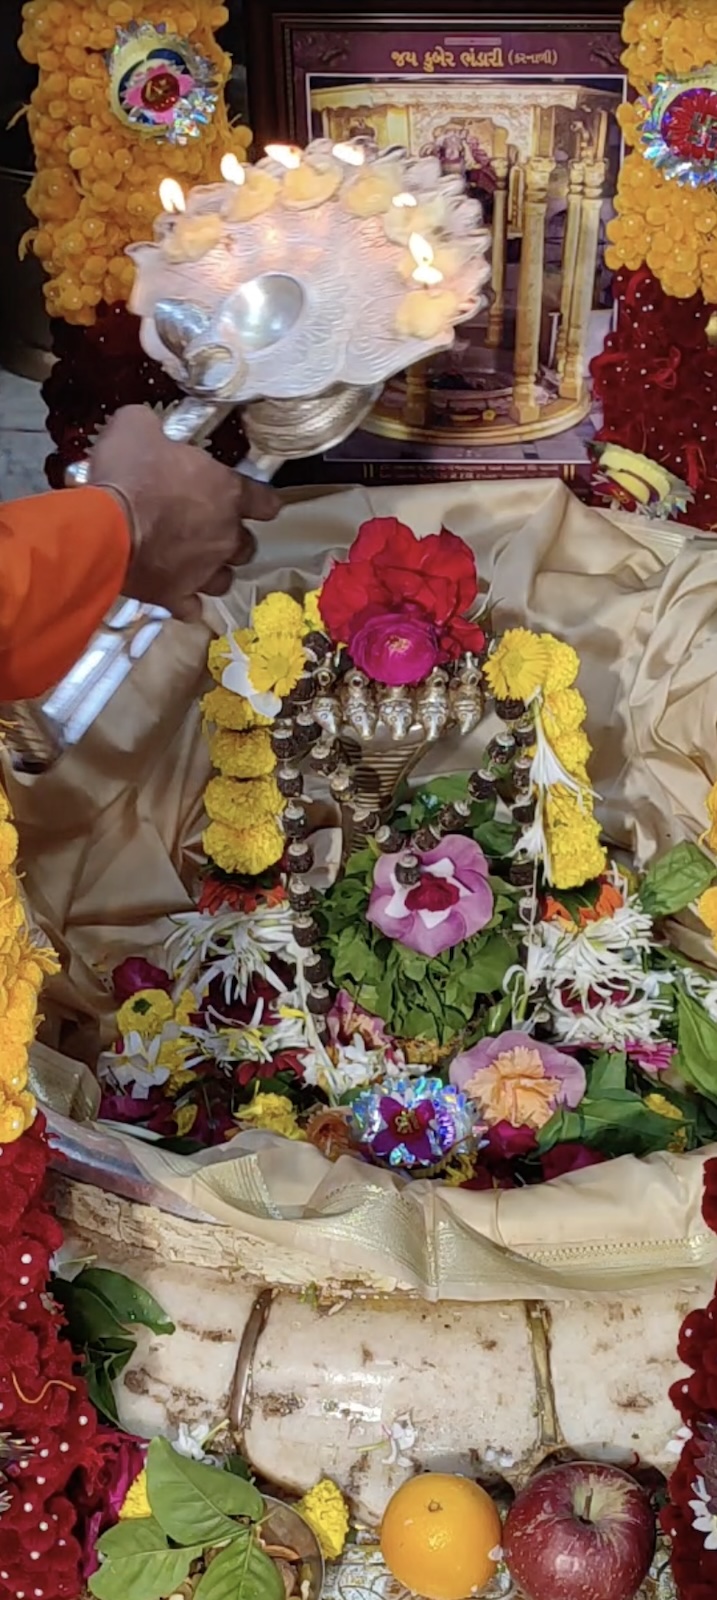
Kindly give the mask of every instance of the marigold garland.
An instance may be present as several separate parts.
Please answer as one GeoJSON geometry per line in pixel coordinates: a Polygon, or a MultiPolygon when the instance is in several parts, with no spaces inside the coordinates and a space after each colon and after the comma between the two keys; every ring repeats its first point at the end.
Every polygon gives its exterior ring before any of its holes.
{"type": "Polygon", "coordinates": [[[231,128],[223,99],[201,137],[186,147],[172,145],[125,126],[112,111],[107,54],[116,42],[117,30],[135,22],[165,23],[167,31],[187,38],[215,66],[223,89],[232,65],[213,36],[229,19],[228,7],[213,0],[199,0],[167,6],[156,0],[95,0],[88,6],[80,0],[32,0],[24,6],[20,49],[25,59],[39,67],[39,83],[31,98],[29,125],[36,156],[36,170],[27,201],[39,224],[25,240],[48,273],[45,295],[49,314],[86,327],[94,322],[98,305],[127,301],[135,271],[125,252],[129,244],[149,237],[159,207],[158,186],[167,175],[192,184],[219,180],[221,155],[230,150],[243,162],[252,136],[247,128],[231,128]]]}
{"type": "Polygon", "coordinates": [[[202,838],[206,856],[226,874],[258,876],[281,861],[285,841],[279,820],[285,804],[273,776],[276,766],[269,730],[273,720],[255,708],[249,696],[271,694],[282,700],[295,688],[307,659],[302,640],[315,628],[318,609],[316,593],[307,596],[304,605],[279,591],[266,597],[254,607],[250,627],[213,641],[209,649],[208,668],[217,685],[201,701],[204,718],[215,730],[210,736],[210,757],[220,776],[211,780],[204,796],[209,825],[202,838]],[[241,694],[224,685],[224,677],[238,666],[244,669],[247,693],[241,694]]]}
{"type": "MultiPolygon", "coordinates": [[[[639,148],[642,114],[639,102],[621,107],[618,116],[627,144],[636,147],[622,165],[615,204],[617,215],[608,225],[607,266],[635,270],[646,263],[667,293],[686,300],[700,290],[708,302],[717,302],[717,198],[712,185],[692,190],[667,179],[646,160],[639,148]]],[[[639,95],[646,95],[660,73],[680,77],[717,61],[717,20],[713,0],[632,0],[625,12],[622,34],[627,46],[622,58],[631,82],[639,95]]]]}

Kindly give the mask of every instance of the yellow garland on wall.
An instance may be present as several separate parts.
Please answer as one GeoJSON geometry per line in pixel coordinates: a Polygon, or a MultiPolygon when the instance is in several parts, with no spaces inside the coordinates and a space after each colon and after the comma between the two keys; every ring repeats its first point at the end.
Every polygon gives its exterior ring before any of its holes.
{"type": "Polygon", "coordinates": [[[18,45],[25,59],[39,68],[39,83],[31,98],[29,125],[36,157],[36,173],[28,194],[28,204],[40,224],[25,239],[48,273],[45,295],[49,315],[80,325],[92,325],[99,302],[127,301],[135,269],[124,253],[129,244],[152,237],[152,225],[159,209],[158,188],[163,177],[171,176],[190,185],[218,181],[222,154],[230,150],[243,162],[252,138],[249,129],[230,126],[223,99],[200,137],[185,146],[175,146],[123,125],[112,110],[106,53],[114,47],[117,31],[131,23],[165,23],[167,31],[186,38],[215,65],[223,88],[231,69],[231,60],[219,47],[213,34],[229,20],[228,8],[212,0],[86,0],[30,0],[23,8],[23,31],[18,45]]]}
{"type": "Polygon", "coordinates": [[[58,972],[59,966],[51,949],[35,947],[30,935],[16,871],[18,835],[11,821],[10,807],[4,792],[0,788],[0,1144],[10,1143],[20,1138],[32,1122],[35,1114],[35,1101],[27,1090],[29,1049],[34,1039],[37,1023],[38,997],[46,976],[58,972]]]}
{"type": "MultiPolygon", "coordinates": [[[[622,165],[615,204],[617,215],[608,225],[609,244],[605,262],[614,270],[635,270],[646,264],[668,294],[687,299],[700,289],[708,301],[717,303],[717,194],[710,184],[695,190],[667,179],[635,148],[622,165]]],[[[627,47],[622,58],[633,88],[644,96],[660,74],[683,76],[694,70],[717,63],[717,11],[714,0],[631,0],[624,15],[623,36],[627,47]]],[[[627,145],[638,146],[641,119],[639,105],[627,104],[617,112],[627,145]]]]}

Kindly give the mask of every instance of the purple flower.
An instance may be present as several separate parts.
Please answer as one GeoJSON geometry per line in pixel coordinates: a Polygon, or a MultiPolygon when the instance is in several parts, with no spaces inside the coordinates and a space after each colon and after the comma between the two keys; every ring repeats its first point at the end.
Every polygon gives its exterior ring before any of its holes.
{"type": "Polygon", "coordinates": [[[113,990],[118,1007],[142,990],[162,990],[170,994],[172,987],[172,980],[168,973],[141,957],[129,957],[112,972],[113,990]]]}
{"type": "Polygon", "coordinates": [[[661,1040],[646,1043],[636,1042],[626,1044],[626,1053],[635,1064],[647,1073],[655,1074],[668,1070],[671,1065],[677,1047],[668,1041],[661,1040]]]}
{"type": "Polygon", "coordinates": [[[511,1030],[496,1038],[486,1038],[471,1050],[456,1057],[450,1069],[450,1081],[476,1102],[489,1127],[506,1122],[513,1127],[542,1128],[560,1105],[574,1108],[579,1105],[586,1091],[586,1078],[582,1065],[572,1057],[521,1032],[511,1030]]]}
{"type": "Polygon", "coordinates": [[[430,1098],[419,1102],[409,1109],[403,1101],[383,1096],[380,1101],[379,1114],[386,1125],[384,1130],[376,1135],[372,1143],[373,1154],[380,1160],[391,1160],[400,1147],[409,1156],[401,1164],[424,1166],[430,1165],[435,1159],[434,1144],[430,1136],[430,1131],[435,1120],[435,1106],[430,1098]]]}
{"type": "Polygon", "coordinates": [[[350,640],[351,655],[356,667],[374,681],[394,687],[415,684],[425,679],[438,664],[441,654],[436,628],[427,616],[413,613],[408,609],[392,612],[377,608],[368,608],[350,640]]]}
{"type": "Polygon", "coordinates": [[[376,863],[374,882],[367,917],[386,936],[431,959],[478,933],[489,921],[493,911],[494,897],[488,881],[488,863],[478,843],[459,835],[448,835],[434,849],[418,854],[421,875],[418,885],[406,886],[397,881],[396,870],[402,858],[400,854],[383,856],[376,863]]]}

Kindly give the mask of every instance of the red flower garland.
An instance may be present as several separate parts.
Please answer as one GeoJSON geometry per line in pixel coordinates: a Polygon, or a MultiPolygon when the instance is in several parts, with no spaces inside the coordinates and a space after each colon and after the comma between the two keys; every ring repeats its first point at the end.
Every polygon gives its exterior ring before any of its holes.
{"type": "Polygon", "coordinates": [[[0,1152],[0,1347],[3,1359],[0,1369],[0,1431],[19,1443],[12,1464],[0,1463],[7,1476],[8,1509],[0,1515],[0,1600],[74,1600],[81,1590],[82,1549],[75,1535],[77,1511],[69,1492],[70,1479],[81,1468],[96,1477],[102,1456],[96,1437],[98,1423],[83,1381],[76,1374],[71,1344],[60,1339],[61,1314],[47,1293],[51,1258],[63,1240],[60,1226],[51,1216],[41,1194],[49,1158],[44,1119],[39,1115],[31,1129],[0,1152]]]}
{"type": "MultiPolygon", "coordinates": [[[[717,1422],[717,1292],[707,1308],[690,1314],[682,1327],[678,1349],[679,1358],[691,1369],[691,1375],[673,1386],[671,1398],[683,1421],[693,1432],[683,1451],[679,1465],[670,1481],[671,1502],[662,1515],[663,1528],[672,1541],[672,1565],[680,1600],[713,1600],[717,1590],[717,1551],[705,1548],[705,1535],[694,1528],[694,1516],[689,1503],[695,1499],[694,1483],[701,1475],[700,1459],[705,1454],[705,1443],[699,1433],[700,1422],[717,1422]]],[[[706,1165],[703,1214],[708,1226],[717,1232],[717,1160],[706,1165]]]]}
{"type": "Polygon", "coordinates": [[[594,394],[603,407],[604,421],[596,439],[617,444],[649,457],[689,484],[696,498],[681,520],[709,532],[717,527],[717,348],[710,345],[706,332],[711,310],[700,293],[684,301],[667,295],[646,267],[632,273],[620,272],[615,277],[614,291],[619,310],[618,328],[606,338],[603,352],[591,363],[594,394]]]}

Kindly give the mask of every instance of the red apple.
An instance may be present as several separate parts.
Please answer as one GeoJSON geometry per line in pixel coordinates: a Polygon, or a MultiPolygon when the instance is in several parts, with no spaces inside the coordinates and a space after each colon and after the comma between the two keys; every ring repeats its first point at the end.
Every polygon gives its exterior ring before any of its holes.
{"type": "Polygon", "coordinates": [[[649,1570],[657,1543],[655,1520],[648,1495],[629,1475],[611,1465],[574,1462],[540,1471],[515,1499],[506,1521],[503,1544],[506,1562],[513,1579],[526,1600],[634,1600],[649,1570]]]}

